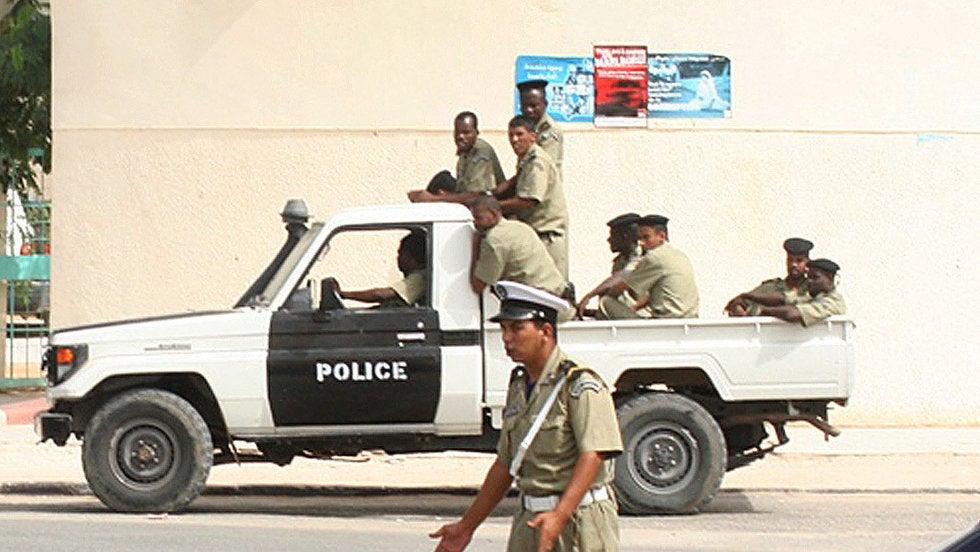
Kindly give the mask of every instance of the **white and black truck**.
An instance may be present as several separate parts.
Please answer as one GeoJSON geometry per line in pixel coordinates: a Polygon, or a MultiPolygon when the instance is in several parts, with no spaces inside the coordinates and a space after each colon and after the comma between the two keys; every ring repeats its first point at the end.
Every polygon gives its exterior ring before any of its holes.
{"type": "MultiPolygon", "coordinates": [[[[474,229],[469,210],[454,204],[412,204],[349,209],[324,222],[290,224],[290,239],[235,308],[66,328],[53,333],[45,357],[51,409],[38,415],[34,423],[41,438],[63,446],[72,434],[82,441],[82,465],[91,490],[111,509],[128,512],[181,510],[200,494],[213,465],[252,460],[287,465],[296,456],[321,457],[381,448],[390,453],[451,450],[494,451],[512,365],[500,344],[499,327],[485,320],[497,310],[494,296],[472,292],[469,275],[474,229]],[[356,309],[340,300],[334,275],[349,270],[364,257],[392,254],[383,244],[412,231],[425,233],[427,250],[426,293],[419,305],[356,309]]],[[[848,317],[834,317],[806,328],[765,317],[745,318],[605,321],[579,320],[559,324],[558,342],[570,356],[598,371],[613,389],[626,451],[615,462],[615,489],[621,509],[628,513],[694,512],[712,500],[726,472],[761,457],[785,440],[784,422],[805,421],[831,436],[838,432],[828,422],[828,406],[847,403],[854,380],[854,324],[848,317]],[[776,430],[767,440],[766,423],[776,430]]]]}

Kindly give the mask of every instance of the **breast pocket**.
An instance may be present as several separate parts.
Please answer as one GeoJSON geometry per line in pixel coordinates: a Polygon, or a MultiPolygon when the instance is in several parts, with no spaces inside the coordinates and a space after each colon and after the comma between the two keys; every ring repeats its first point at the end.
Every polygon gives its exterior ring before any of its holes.
{"type": "Polygon", "coordinates": [[[575,454],[576,448],[572,429],[565,414],[554,414],[545,419],[531,447],[537,457],[542,458],[561,458],[575,454]]]}

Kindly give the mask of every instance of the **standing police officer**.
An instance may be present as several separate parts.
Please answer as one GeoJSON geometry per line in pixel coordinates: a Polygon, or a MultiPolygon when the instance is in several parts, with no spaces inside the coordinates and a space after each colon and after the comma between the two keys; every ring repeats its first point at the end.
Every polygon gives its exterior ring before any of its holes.
{"type": "Polygon", "coordinates": [[[440,539],[436,552],[459,552],[466,548],[477,528],[507,493],[515,478],[520,492],[521,508],[514,516],[507,551],[618,551],[619,532],[617,508],[609,488],[612,477],[611,457],[623,452],[622,442],[611,394],[599,375],[567,358],[556,345],[557,313],[570,308],[563,300],[540,290],[512,282],[501,282],[494,288],[502,300],[500,312],[490,320],[501,323],[503,342],[509,358],[522,364],[512,371],[496,458],[477,496],[459,522],[445,525],[429,536],[440,539]]]}
{"type": "Polygon", "coordinates": [[[568,228],[568,214],[561,176],[551,157],[536,144],[536,136],[533,122],[525,116],[515,116],[508,124],[508,135],[512,148],[518,159],[516,175],[510,180],[496,189],[492,195],[498,198],[505,215],[525,223],[533,228],[565,279],[569,279],[568,246],[567,236],[568,228]]]}
{"type": "Polygon", "coordinates": [[[549,81],[543,80],[529,80],[517,84],[520,97],[521,114],[531,119],[535,123],[536,143],[552,158],[561,175],[563,159],[563,134],[561,130],[547,113],[547,103],[546,90],[549,81]]]}

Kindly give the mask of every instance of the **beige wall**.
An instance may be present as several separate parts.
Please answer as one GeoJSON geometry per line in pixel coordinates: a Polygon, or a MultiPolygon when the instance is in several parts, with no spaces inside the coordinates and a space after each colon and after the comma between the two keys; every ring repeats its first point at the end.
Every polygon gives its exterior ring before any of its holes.
{"type": "Polygon", "coordinates": [[[566,125],[565,176],[571,214],[572,278],[582,290],[608,272],[604,221],[626,209],[670,215],[672,241],[693,257],[702,294],[702,317],[717,316],[729,296],[783,271],[780,241],[791,234],[816,241],[815,255],[831,257],[842,265],[842,288],[858,324],[858,380],[852,405],[835,413],[835,421],[856,424],[980,424],[980,348],[972,314],[980,310],[976,219],[980,140],[980,62],[971,39],[980,17],[969,0],[932,3],[811,2],[593,3],[547,0],[532,2],[349,2],[253,1],[92,2],[52,1],[54,29],[54,217],[53,314],[56,327],[147,314],[229,306],[285,238],[277,214],[287,197],[304,197],[321,219],[347,206],[399,202],[438,169],[453,167],[450,118],[461,109],[473,109],[508,170],[514,163],[503,129],[510,114],[515,56],[526,54],[587,56],[595,43],[644,44],[652,51],[708,51],[732,58],[733,119],[720,121],[657,121],[649,129],[597,130],[587,125],[566,125]]]}

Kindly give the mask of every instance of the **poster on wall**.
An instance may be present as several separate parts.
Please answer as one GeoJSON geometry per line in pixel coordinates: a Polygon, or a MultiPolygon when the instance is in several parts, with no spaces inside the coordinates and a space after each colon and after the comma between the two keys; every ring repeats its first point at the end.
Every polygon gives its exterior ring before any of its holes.
{"type": "Polygon", "coordinates": [[[629,127],[646,125],[648,101],[647,84],[648,57],[646,46],[594,46],[595,81],[595,125],[608,127],[613,126],[629,127]]]}
{"type": "MultiPolygon", "coordinates": [[[[593,118],[593,98],[594,94],[593,73],[593,60],[586,57],[519,56],[516,63],[515,84],[530,80],[545,80],[549,82],[546,92],[548,103],[547,113],[557,122],[591,122],[593,118]]],[[[520,105],[519,96],[515,87],[514,98],[514,114],[520,114],[520,105]]]]}
{"type": "Polygon", "coordinates": [[[651,53],[648,57],[648,106],[650,118],[731,118],[730,59],[724,56],[709,54],[685,53],[651,53]]]}

